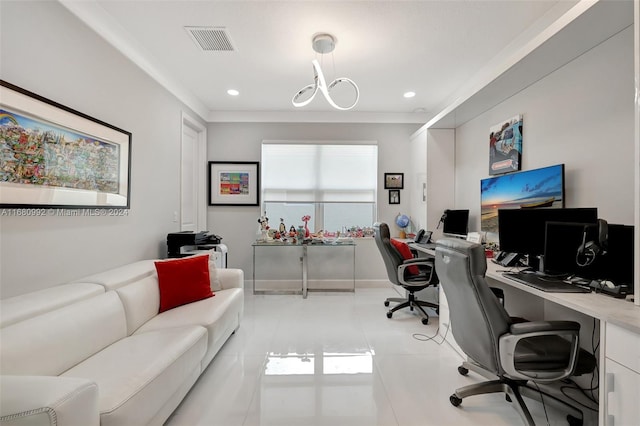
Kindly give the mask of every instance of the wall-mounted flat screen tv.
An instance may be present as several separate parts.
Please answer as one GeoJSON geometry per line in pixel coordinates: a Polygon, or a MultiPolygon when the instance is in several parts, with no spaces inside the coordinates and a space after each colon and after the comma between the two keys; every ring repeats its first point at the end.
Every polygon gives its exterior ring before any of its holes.
{"type": "Polygon", "coordinates": [[[502,175],[481,180],[481,231],[486,232],[498,233],[498,209],[564,208],[564,163],[552,166],[502,175]]]}

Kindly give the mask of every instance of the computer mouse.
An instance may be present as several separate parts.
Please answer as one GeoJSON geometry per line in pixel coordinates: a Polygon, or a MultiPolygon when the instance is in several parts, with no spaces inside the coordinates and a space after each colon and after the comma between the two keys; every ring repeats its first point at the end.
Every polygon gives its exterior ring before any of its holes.
{"type": "Polygon", "coordinates": [[[602,286],[605,286],[609,288],[615,288],[616,286],[612,281],[606,280],[602,280],[601,283],[602,286]]]}

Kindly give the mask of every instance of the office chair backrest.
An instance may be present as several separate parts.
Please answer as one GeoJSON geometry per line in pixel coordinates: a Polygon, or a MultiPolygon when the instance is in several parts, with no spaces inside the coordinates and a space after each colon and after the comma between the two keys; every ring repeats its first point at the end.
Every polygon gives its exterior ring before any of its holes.
{"type": "Polygon", "coordinates": [[[389,279],[393,284],[402,285],[399,281],[397,275],[398,266],[403,263],[404,260],[402,256],[394,246],[390,243],[390,233],[388,225],[385,223],[374,223],[375,236],[375,240],[384,262],[389,279]]]}
{"type": "Polygon", "coordinates": [[[460,239],[444,238],[437,241],[435,265],[442,287],[448,302],[452,332],[457,343],[466,354],[481,365],[499,375],[505,372],[500,366],[498,347],[498,338],[509,330],[511,319],[485,281],[486,261],[483,246],[460,239]]]}

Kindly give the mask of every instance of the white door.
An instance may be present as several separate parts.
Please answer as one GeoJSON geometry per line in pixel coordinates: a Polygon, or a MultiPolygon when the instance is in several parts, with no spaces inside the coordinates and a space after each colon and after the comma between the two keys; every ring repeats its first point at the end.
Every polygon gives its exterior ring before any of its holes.
{"type": "Polygon", "coordinates": [[[205,192],[206,184],[205,180],[206,150],[206,131],[204,127],[187,115],[183,114],[182,127],[181,158],[181,198],[180,231],[206,231],[206,213],[205,192]]]}

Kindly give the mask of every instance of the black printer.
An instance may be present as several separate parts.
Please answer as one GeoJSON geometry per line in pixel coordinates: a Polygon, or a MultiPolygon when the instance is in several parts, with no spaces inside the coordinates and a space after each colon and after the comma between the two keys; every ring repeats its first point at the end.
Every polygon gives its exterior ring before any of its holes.
{"type": "Polygon", "coordinates": [[[182,247],[189,246],[197,246],[197,248],[208,249],[213,247],[205,247],[207,246],[219,244],[222,238],[220,236],[213,234],[209,234],[204,231],[197,232],[191,231],[184,231],[167,234],[167,251],[168,257],[173,258],[186,256],[183,253],[182,247]]]}

